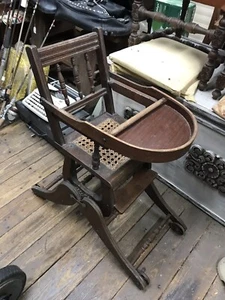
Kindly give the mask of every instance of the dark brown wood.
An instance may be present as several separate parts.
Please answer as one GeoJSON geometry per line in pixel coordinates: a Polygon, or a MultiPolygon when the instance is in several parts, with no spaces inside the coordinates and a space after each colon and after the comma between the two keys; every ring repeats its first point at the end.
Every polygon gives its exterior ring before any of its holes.
{"type": "Polygon", "coordinates": [[[76,64],[74,57],[72,57],[71,60],[71,62],[73,70],[74,81],[78,91],[79,95],[81,99],[83,98],[83,94],[81,88],[81,84],[78,70],[78,66],[76,64]]]}
{"type": "Polygon", "coordinates": [[[100,156],[99,149],[100,145],[99,144],[94,142],[94,151],[92,155],[92,166],[94,170],[98,170],[100,165],[100,156]]]}
{"type": "Polygon", "coordinates": [[[181,29],[194,34],[213,35],[213,31],[205,29],[197,24],[193,23],[186,23],[181,20],[174,18],[165,16],[164,14],[157,12],[155,12],[147,11],[142,5],[139,9],[140,18],[142,19],[145,18],[150,18],[156,20],[156,21],[165,22],[169,23],[172,27],[181,29]]]}
{"type": "MultiPolygon", "coordinates": [[[[65,42],[61,42],[51,45],[45,47],[38,50],[41,63],[43,67],[46,66],[53,65],[57,63],[66,59],[66,58],[69,59],[75,55],[83,54],[87,52],[88,51],[95,51],[99,49],[98,36],[96,32],[92,32],[94,33],[87,34],[82,36],[77,39],[71,39],[66,41],[66,45],[65,42]],[[54,48],[54,53],[53,51],[54,48]]],[[[37,48],[34,45],[33,48],[37,48]]]]}
{"type": "MultiPolygon", "coordinates": [[[[65,181],[64,181],[58,185],[54,190],[50,191],[46,191],[46,190],[41,188],[38,186],[34,186],[32,189],[32,190],[35,194],[36,195],[41,198],[46,199],[53,202],[57,204],[66,205],[73,205],[77,202],[76,201],[73,197],[72,198],[70,192],[68,192],[70,184],[69,182],[65,181]]],[[[80,194],[76,194],[77,197],[80,194]]]]}
{"type": "Polygon", "coordinates": [[[61,91],[64,97],[65,102],[68,107],[70,104],[68,97],[67,91],[64,78],[62,74],[60,64],[56,64],[57,74],[60,85],[61,91]]]}
{"type": "Polygon", "coordinates": [[[82,98],[83,99],[72,104],[68,107],[65,108],[65,111],[71,112],[80,108],[83,107],[83,106],[93,102],[94,100],[98,99],[106,94],[107,92],[105,88],[102,88],[100,89],[94,93],[82,98]]]}
{"type": "Polygon", "coordinates": [[[102,87],[106,88],[108,94],[104,95],[104,99],[105,103],[106,111],[111,114],[115,113],[114,103],[113,101],[112,92],[110,87],[109,84],[108,85],[110,79],[109,74],[107,59],[105,46],[103,34],[99,34],[99,47],[96,52],[97,56],[99,72],[100,82],[101,80],[102,87]]]}
{"type": "MultiPolygon", "coordinates": [[[[210,21],[210,23],[208,27],[208,29],[214,29],[216,28],[216,24],[215,24],[217,20],[218,22],[220,14],[220,8],[222,7],[218,8],[215,7],[213,13],[212,17],[210,21]]],[[[205,36],[203,40],[203,43],[208,44],[212,41],[211,40],[208,36],[205,36]]]]}
{"type": "MultiPolygon", "coordinates": [[[[52,102],[52,98],[46,82],[46,78],[40,59],[37,49],[34,45],[33,47],[27,47],[27,53],[29,56],[30,63],[32,67],[32,69],[35,75],[35,80],[37,85],[39,89],[40,95],[44,97],[50,102],[52,102]]],[[[53,136],[56,142],[60,145],[64,143],[64,139],[60,126],[59,121],[56,120],[49,111],[46,111],[47,116],[50,124],[53,136]]]]}
{"type": "Polygon", "coordinates": [[[143,110],[139,113],[135,115],[123,123],[121,124],[110,133],[115,136],[116,136],[126,130],[131,126],[138,122],[143,118],[146,118],[149,113],[158,108],[166,102],[166,98],[162,98],[152,104],[143,110]]]}
{"type": "Polygon", "coordinates": [[[127,209],[140,195],[140,189],[137,188],[138,185],[141,185],[143,190],[145,190],[149,184],[149,182],[153,181],[157,177],[157,173],[149,169],[145,168],[139,170],[135,173],[133,177],[128,184],[116,190],[115,195],[115,206],[117,210],[121,213],[124,213],[127,209]]]}
{"type": "MultiPolygon", "coordinates": [[[[37,83],[44,85],[40,89],[42,102],[47,112],[59,122],[63,122],[75,132],[59,147],[65,158],[63,169],[63,179],[56,187],[48,190],[34,185],[33,192],[38,196],[57,204],[70,205],[76,204],[82,213],[88,220],[103,242],[117,259],[136,285],[141,289],[145,289],[149,282],[148,278],[143,271],[136,269],[135,262],[140,254],[144,258],[141,242],[136,249],[131,263],[120,249],[108,229],[104,217],[113,217],[116,206],[122,213],[134,200],[145,191],[159,208],[166,214],[166,219],[163,224],[170,220],[176,226],[182,229],[182,233],[187,229],[182,221],[161,197],[153,182],[157,174],[151,170],[151,163],[169,161],[180,157],[189,149],[197,133],[197,123],[192,113],[177,101],[156,89],[139,88],[125,80],[120,81],[115,79],[110,84],[102,31],[94,33],[40,49],[32,48],[27,55],[33,59],[35,53],[39,56],[38,67],[34,67],[34,76],[38,79],[37,83]],[[43,79],[43,67],[48,63],[56,64],[59,76],[64,89],[65,83],[58,64],[64,61],[72,61],[71,66],[79,86],[83,78],[82,74],[78,77],[78,69],[74,69],[76,61],[82,53],[85,59],[87,75],[90,85],[90,93],[77,103],[65,109],[57,109],[49,99],[51,93],[47,92],[47,84],[43,79]],[[131,119],[123,123],[123,119],[115,114],[111,87],[125,95],[133,94],[132,98],[138,102],[146,104],[147,108],[131,119]],[[80,120],[71,114],[72,110],[98,99],[99,95],[104,97],[106,112],[90,122],[80,120]],[[91,173],[90,179],[100,179],[100,186],[93,191],[86,185],[86,181],[79,181],[77,173],[81,167],[91,173]],[[94,77],[89,55],[95,51],[96,53],[100,82],[99,91],[94,92],[94,77]]],[[[31,58],[31,66],[35,63],[31,58]]],[[[146,238],[142,241],[146,246],[146,238]]],[[[148,252],[151,247],[147,247],[148,252]]]]}
{"type": "MultiPolygon", "coordinates": [[[[222,12],[222,17],[219,22],[219,26],[215,29],[214,34],[211,39],[211,44],[212,48],[208,55],[208,61],[203,68],[203,69],[199,76],[200,81],[199,86],[200,90],[205,90],[207,86],[207,84],[211,77],[215,69],[216,68],[217,68],[221,61],[221,59],[219,55],[218,50],[222,48],[225,42],[225,10],[221,10],[222,12]]],[[[222,73],[220,77],[216,83],[216,89],[213,93],[213,98],[216,99],[221,96],[221,90],[223,90],[225,86],[225,83],[223,79],[223,75],[222,73]]]]}
{"type": "Polygon", "coordinates": [[[94,79],[92,71],[90,62],[89,57],[89,55],[90,54],[86,53],[84,55],[86,63],[88,77],[90,84],[92,94],[93,93],[95,92],[94,81],[94,79]]]}

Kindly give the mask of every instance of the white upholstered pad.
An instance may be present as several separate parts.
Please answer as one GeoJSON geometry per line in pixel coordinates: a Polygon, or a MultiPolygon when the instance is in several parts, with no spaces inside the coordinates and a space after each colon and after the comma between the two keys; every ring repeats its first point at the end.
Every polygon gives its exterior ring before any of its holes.
{"type": "MultiPolygon", "coordinates": [[[[191,87],[197,88],[197,77],[203,66],[207,60],[207,55],[199,50],[193,48],[170,39],[166,38],[158,38],[148,42],[144,42],[138,45],[132,46],[113,53],[109,57],[113,64],[117,65],[130,72],[142,78],[151,82],[156,85],[165,89],[176,95],[184,95],[190,92],[191,87]]],[[[191,93],[195,93],[192,90],[191,93]]]]}

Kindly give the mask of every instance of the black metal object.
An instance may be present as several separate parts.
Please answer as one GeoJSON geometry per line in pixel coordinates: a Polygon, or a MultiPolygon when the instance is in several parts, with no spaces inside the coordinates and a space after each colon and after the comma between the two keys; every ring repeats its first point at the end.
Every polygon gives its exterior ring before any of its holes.
{"type": "Polygon", "coordinates": [[[216,189],[220,192],[225,196],[225,159],[209,150],[205,150],[204,148],[199,145],[193,145],[189,151],[188,155],[185,161],[185,169],[200,179],[205,182],[210,186],[216,189]]]}
{"type": "Polygon", "coordinates": [[[15,300],[19,299],[20,295],[21,295],[25,285],[26,281],[26,275],[18,266],[12,265],[10,265],[0,269],[0,300],[15,300]]]}
{"type": "MultiPolygon", "coordinates": [[[[25,107],[22,101],[17,101],[16,104],[17,110],[18,108],[18,113],[20,117],[27,125],[30,130],[36,135],[43,138],[47,141],[54,146],[55,146],[55,144],[50,126],[50,125],[35,114],[25,107]]],[[[73,114],[79,119],[83,120],[89,117],[89,115],[86,111],[82,110],[73,114]]],[[[65,136],[69,134],[72,130],[65,125],[66,124],[60,123],[62,130],[63,128],[63,133],[65,136]]]]}

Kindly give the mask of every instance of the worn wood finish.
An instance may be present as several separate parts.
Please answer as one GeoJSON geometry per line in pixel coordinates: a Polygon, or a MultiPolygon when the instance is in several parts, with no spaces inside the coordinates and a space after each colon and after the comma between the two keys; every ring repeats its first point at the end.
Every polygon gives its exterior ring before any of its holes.
{"type": "MultiPolygon", "coordinates": [[[[168,161],[178,158],[185,153],[192,143],[197,133],[197,123],[191,112],[172,98],[155,89],[149,89],[149,95],[144,92],[117,80],[110,82],[102,31],[100,29],[93,33],[40,49],[31,46],[27,51],[36,80],[47,115],[51,117],[50,123],[55,141],[65,157],[63,172],[63,180],[52,190],[37,186],[32,189],[35,195],[51,201],[56,204],[72,205],[76,204],[98,235],[139,289],[145,289],[150,281],[143,270],[136,268],[148,254],[151,249],[150,240],[163,229],[165,224],[170,220],[173,224],[173,229],[182,234],[186,231],[186,226],[175,212],[168,205],[160,195],[153,182],[157,175],[151,169],[151,163],[168,161]],[[56,108],[53,104],[50,93],[46,92],[48,87],[44,79],[43,67],[52,63],[56,64],[62,91],[66,88],[59,64],[63,61],[72,61],[72,72],[79,91],[83,75],[78,76],[78,69],[76,61],[80,55],[84,55],[87,76],[90,84],[90,95],[85,95],[80,103],[71,105],[75,109],[86,103],[98,100],[99,94],[103,95],[106,112],[97,117],[91,122],[81,120],[73,116],[69,107],[65,110],[56,108]],[[164,220],[160,221],[147,233],[143,237],[128,258],[124,255],[108,228],[104,217],[112,218],[116,206],[121,213],[145,191],[166,216],[164,220]],[[121,124],[122,118],[115,114],[111,88],[117,86],[119,90],[123,94],[129,93],[131,88],[139,102],[146,102],[148,107],[133,118],[121,124]],[[77,170],[79,166],[90,172],[91,176],[100,179],[100,188],[93,191],[82,182],[78,180],[77,170]],[[94,73],[91,66],[89,53],[95,51],[99,71],[100,89],[95,93],[94,78],[94,73]],[[63,122],[74,131],[73,138],[78,135],[74,141],[71,136],[65,138],[58,126],[59,122],[63,122]],[[110,159],[110,154],[118,158],[115,167],[110,159]],[[107,151],[108,164],[101,151],[107,151]],[[111,132],[118,123],[118,130],[111,132]],[[132,196],[127,197],[131,192],[132,196]]],[[[63,94],[66,102],[67,94],[64,90],[63,94]]],[[[67,287],[63,287],[67,292],[71,292],[67,287]]],[[[58,293],[53,297],[59,297],[58,293]]]]}
{"type": "MultiPolygon", "coordinates": [[[[180,239],[170,231],[161,239],[157,246],[142,264],[146,269],[151,281],[152,290],[150,290],[150,293],[145,293],[141,295],[141,299],[149,300],[150,295],[152,299],[159,299],[176,274],[183,264],[190,253],[196,246],[200,238],[212,220],[203,214],[203,213],[185,201],[182,203],[184,210],[182,217],[188,228],[184,237],[180,239]]],[[[139,294],[130,281],[129,279],[124,286],[121,288],[113,299],[120,300],[127,298],[134,299],[138,299],[139,294]]],[[[178,298],[174,298],[174,300],[183,299],[179,297],[178,298]]],[[[201,282],[205,282],[203,278],[201,282]]],[[[209,261],[207,262],[211,265],[209,261]]]]}
{"type": "Polygon", "coordinates": [[[135,123],[139,121],[144,117],[145,117],[151,112],[166,102],[166,100],[167,99],[163,98],[151,105],[147,108],[143,110],[138,114],[132,117],[128,120],[120,125],[115,129],[110,133],[115,136],[121,133],[129,127],[133,125],[135,123]]]}
{"type": "Polygon", "coordinates": [[[171,300],[178,297],[186,299],[191,299],[189,298],[197,299],[202,298],[207,294],[208,288],[212,283],[216,275],[216,271],[215,266],[218,260],[218,257],[222,257],[224,254],[225,240],[221,237],[224,235],[225,229],[218,232],[218,225],[214,220],[207,229],[205,233],[201,238],[196,247],[190,254],[188,258],[183,265],[181,270],[173,279],[169,287],[166,289],[162,298],[164,300],[171,300]],[[208,265],[208,260],[210,260],[212,264],[210,268],[208,265]],[[202,276],[205,280],[201,281],[202,276]],[[193,278],[193,271],[195,275],[193,278]]]}
{"type": "MultiPolygon", "coordinates": [[[[188,227],[184,237],[179,237],[166,227],[151,242],[152,251],[146,258],[142,265],[146,269],[151,281],[151,287],[145,292],[139,291],[130,281],[127,276],[116,263],[114,259],[93,231],[87,221],[80,213],[79,209],[75,206],[67,208],[52,204],[35,196],[31,191],[32,181],[16,197],[7,191],[8,204],[0,208],[0,231],[1,267],[8,262],[16,264],[26,272],[27,282],[22,300],[41,299],[49,300],[53,299],[86,300],[97,299],[101,300],[122,299],[138,299],[142,300],[159,299],[162,295],[165,299],[178,287],[174,284],[179,281],[181,295],[187,295],[184,282],[185,276],[193,282],[198,282],[199,289],[193,290],[200,300],[220,300],[224,298],[224,286],[216,274],[216,263],[224,254],[224,227],[214,222],[202,212],[161,183],[156,182],[158,188],[168,203],[182,218],[188,227]],[[197,269],[200,261],[201,272],[197,269]]],[[[110,230],[118,241],[121,248],[127,255],[148,229],[152,228],[159,218],[163,216],[162,212],[144,194],[129,207],[124,214],[118,215],[109,226],[110,230]]],[[[21,171],[29,151],[25,151],[36,144],[39,139],[32,137],[28,130],[25,143],[18,143],[16,136],[25,136],[25,127],[21,122],[15,126],[9,126],[3,130],[13,153],[24,153],[23,160],[18,160],[16,167],[21,171]]],[[[51,162],[53,168],[49,168],[48,172],[40,173],[40,186],[49,188],[58,181],[62,180],[62,169],[58,169],[56,156],[51,162]]],[[[37,174],[43,167],[41,156],[37,162],[37,174]]],[[[5,172],[1,175],[3,182],[9,180],[10,173],[5,172]],[[5,175],[8,180],[3,180],[5,175]]],[[[4,155],[9,152],[0,152],[0,161],[4,161],[4,155]]],[[[25,175],[22,170],[21,177],[33,175],[32,170],[25,175]]],[[[11,155],[5,159],[6,166],[11,164],[6,161],[12,159],[11,155]]],[[[173,300],[181,300],[180,293],[177,299],[174,295],[173,300]]],[[[29,153],[29,160],[35,160],[29,153]]],[[[17,183],[21,187],[21,180],[17,183]]]]}
{"type": "MultiPolygon", "coordinates": [[[[93,33],[63,42],[62,42],[37,50],[35,46],[27,49],[28,54],[33,70],[42,98],[43,103],[46,109],[47,115],[50,115],[53,122],[50,123],[56,142],[62,145],[65,143],[61,130],[58,127],[59,121],[63,122],[73,129],[85,135],[103,147],[112,149],[117,152],[134,160],[145,162],[157,162],[168,161],[176,159],[183,155],[188,149],[196,136],[197,130],[196,131],[197,124],[193,116],[187,109],[172,98],[158,91],[159,98],[155,99],[151,94],[152,89],[148,90],[148,95],[142,92],[122,82],[115,80],[109,84],[109,76],[102,33],[99,29],[98,33],[93,33]],[[166,110],[168,106],[173,106],[172,110],[169,109],[165,114],[158,109],[149,114],[143,123],[137,121],[139,129],[137,133],[139,137],[139,141],[136,145],[136,137],[129,133],[133,131],[133,127],[127,129],[124,133],[129,135],[128,139],[122,135],[114,137],[110,134],[105,133],[87,122],[76,119],[65,111],[56,108],[49,99],[49,90],[46,94],[47,85],[44,78],[43,67],[48,63],[59,63],[59,61],[67,59],[77,55],[84,54],[87,68],[87,72],[91,87],[91,92],[90,96],[85,97],[79,102],[72,105],[73,109],[78,109],[83,105],[95,100],[99,97],[99,93],[94,93],[93,86],[93,73],[91,70],[89,59],[89,52],[93,50],[93,43],[96,48],[96,54],[100,80],[103,89],[107,92],[104,96],[106,109],[110,114],[114,113],[112,94],[111,87],[123,94],[131,93],[131,88],[133,93],[133,98],[139,102],[145,102],[149,99],[148,106],[154,98],[154,100],[166,99],[161,108],[166,110]],[[174,126],[171,130],[169,126],[159,129],[163,121],[163,117],[168,112],[174,126]],[[145,121],[151,127],[151,131],[142,130],[147,127],[145,121]],[[157,140],[161,141],[160,145],[156,143],[152,136],[157,136],[157,140]],[[151,126],[152,123],[159,124],[159,127],[151,126]],[[179,119],[179,124],[174,123],[175,119],[179,119]],[[152,141],[150,145],[145,145],[147,141],[152,141]],[[52,50],[54,47],[54,54],[52,50]],[[174,137],[172,140],[171,135],[174,137]]],[[[134,118],[142,117],[143,111],[134,118]]],[[[152,107],[157,106],[161,101],[155,103],[152,107]]],[[[67,111],[71,111],[68,107],[67,111]]],[[[147,108],[147,112],[151,108],[147,108]]],[[[112,114],[111,118],[115,118],[112,114]]]]}
{"type": "Polygon", "coordinates": [[[223,283],[221,281],[217,275],[206,295],[204,299],[205,300],[218,300],[222,299],[223,296],[225,292],[225,287],[223,283]]]}
{"type": "MultiPolygon", "coordinates": [[[[126,275],[116,266],[112,257],[109,252],[104,258],[89,274],[73,292],[69,295],[68,300],[79,299],[79,294],[82,300],[88,300],[92,298],[92,297],[100,300],[111,299],[126,282],[128,279],[126,275]],[[97,286],[101,283],[102,288],[100,290],[97,286]],[[89,284],[93,282],[94,284],[89,284]],[[112,282],[114,283],[112,287],[112,282]],[[111,277],[112,281],[110,279],[111,277]]],[[[140,241],[143,235],[143,232],[152,227],[154,223],[158,220],[158,218],[163,216],[161,212],[154,205],[138,222],[139,226],[133,227],[120,243],[121,247],[125,251],[126,255],[129,255],[132,249],[138,241],[140,241]],[[152,215],[151,219],[148,218],[152,215]]],[[[184,201],[178,197],[171,194],[168,190],[164,195],[172,207],[176,209],[176,213],[181,214],[184,209],[184,201]]],[[[151,288],[147,292],[143,293],[137,292],[134,296],[130,295],[127,299],[142,299],[143,294],[150,298],[152,293],[151,288]]],[[[151,243],[152,250],[156,246],[157,242],[158,244],[162,237],[160,234],[151,243]]],[[[163,234],[167,233],[168,228],[166,228],[163,234]]],[[[126,299],[125,296],[121,299],[126,299]]],[[[145,268],[145,261],[143,265],[145,268]]],[[[152,281],[151,286],[152,288],[152,281]]]]}
{"type": "Polygon", "coordinates": [[[26,167],[22,172],[18,173],[11,177],[2,184],[1,184],[0,207],[2,207],[11,201],[11,199],[16,197],[27,189],[31,184],[35,184],[42,176],[46,176],[51,169],[52,171],[61,166],[62,156],[55,151],[51,151],[46,153],[46,155],[43,154],[41,161],[35,161],[33,165],[26,167]]]}
{"type": "Polygon", "coordinates": [[[8,130],[6,127],[1,129],[0,134],[0,146],[1,150],[0,163],[5,162],[6,162],[8,158],[15,156],[22,151],[20,149],[24,150],[29,147],[40,141],[39,137],[30,138],[32,134],[27,128],[25,124],[20,122],[17,122],[10,125],[8,130]]]}

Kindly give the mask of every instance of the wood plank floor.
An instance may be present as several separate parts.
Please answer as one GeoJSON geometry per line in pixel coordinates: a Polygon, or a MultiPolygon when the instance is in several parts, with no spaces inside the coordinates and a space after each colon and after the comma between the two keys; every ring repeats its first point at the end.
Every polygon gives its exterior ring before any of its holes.
{"type": "MultiPolygon", "coordinates": [[[[86,221],[79,213],[76,207],[65,207],[44,201],[33,195],[30,188],[42,179],[47,178],[61,167],[62,163],[62,157],[57,151],[44,141],[37,137],[33,137],[31,133],[21,121],[0,130],[0,184],[1,188],[0,201],[0,267],[10,264],[16,264],[27,273],[27,281],[22,300],[59,300],[63,299],[72,300],[105,300],[109,299],[122,300],[128,299],[175,300],[221,300],[225,299],[225,287],[217,276],[216,267],[217,261],[225,255],[225,228],[161,183],[157,182],[157,186],[167,201],[186,223],[189,228],[184,236],[178,236],[170,230],[166,230],[152,241],[152,251],[142,264],[150,278],[151,284],[145,292],[138,290],[121,268],[86,221]]],[[[151,228],[162,214],[144,194],[124,214],[119,216],[110,223],[109,228],[125,253],[129,254],[132,248],[142,237],[148,228],[151,228]]]]}

